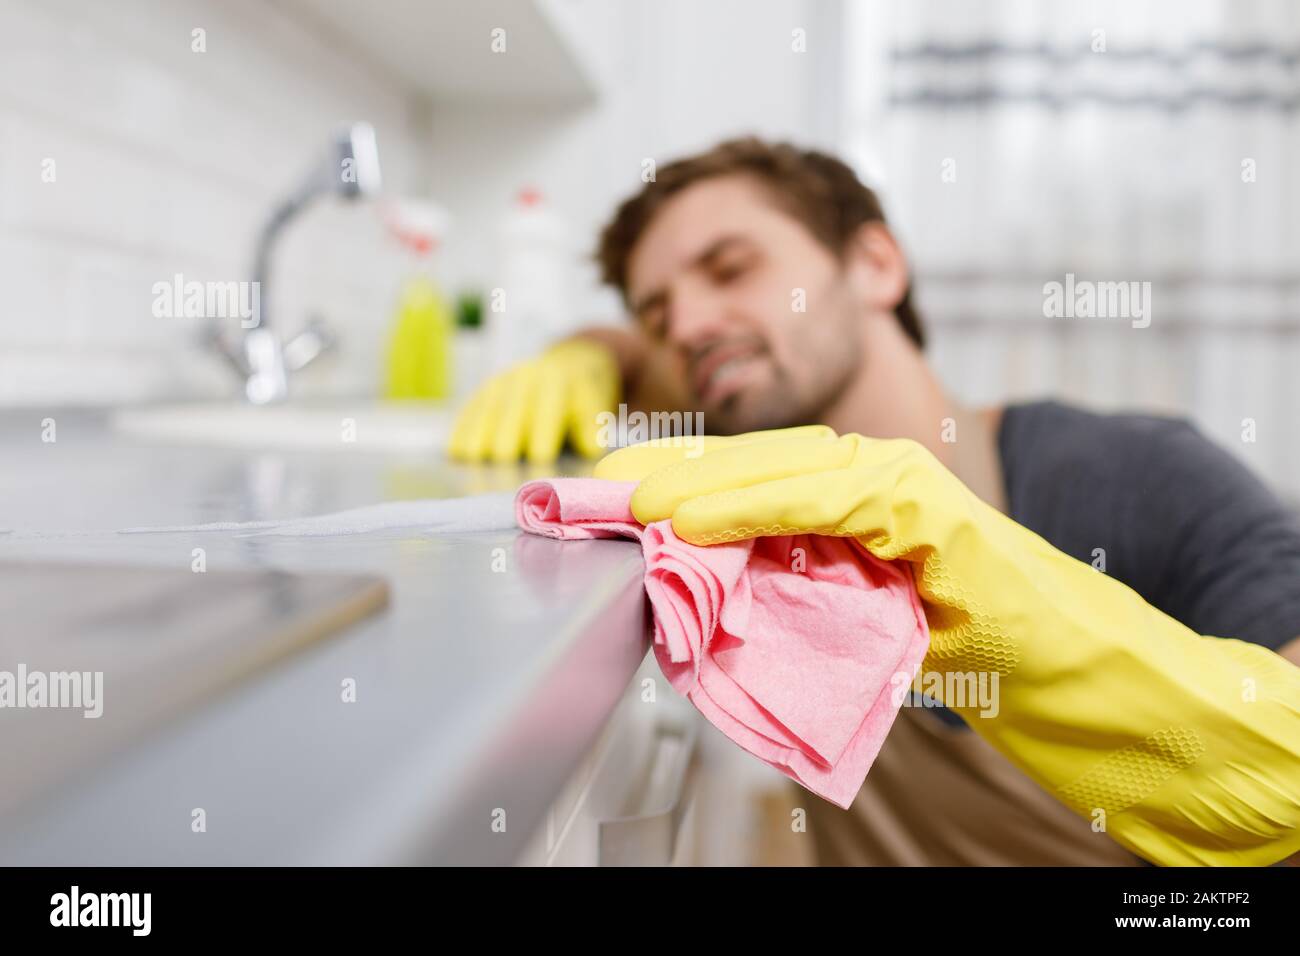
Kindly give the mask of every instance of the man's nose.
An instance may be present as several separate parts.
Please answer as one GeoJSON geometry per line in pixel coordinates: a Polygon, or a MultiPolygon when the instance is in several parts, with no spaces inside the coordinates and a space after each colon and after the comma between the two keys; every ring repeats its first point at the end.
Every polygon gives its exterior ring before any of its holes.
{"type": "Polygon", "coordinates": [[[703,343],[722,336],[726,325],[726,314],[721,302],[717,296],[702,291],[675,296],[672,304],[667,325],[667,337],[670,344],[688,359],[703,343]]]}

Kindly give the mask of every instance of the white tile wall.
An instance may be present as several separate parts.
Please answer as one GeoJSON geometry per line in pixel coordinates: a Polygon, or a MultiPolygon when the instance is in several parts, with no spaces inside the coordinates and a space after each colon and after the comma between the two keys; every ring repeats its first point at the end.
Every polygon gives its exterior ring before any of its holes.
{"type": "Polygon", "coordinates": [[[622,311],[616,295],[599,288],[590,258],[598,233],[619,203],[640,188],[644,160],[664,163],[734,135],[749,133],[830,147],[838,131],[838,5],[830,0],[616,0],[573,0],[589,33],[586,41],[607,71],[599,104],[582,112],[522,106],[485,111],[476,103],[435,102],[432,112],[431,189],[454,217],[454,241],[447,250],[446,268],[457,282],[491,288],[500,222],[520,186],[535,185],[568,218],[582,270],[574,310],[575,325],[618,320],[622,311]],[[793,29],[805,29],[809,53],[791,51],[793,29]]]}
{"type": "MultiPolygon", "coordinates": [[[[114,0],[0,0],[0,405],[81,402],[99,403],[235,393],[236,378],[197,343],[196,320],[154,318],[152,285],[180,272],[188,279],[227,281],[248,278],[253,241],[263,217],[324,150],[335,127],[363,118],[376,126],[386,185],[400,192],[418,188],[428,111],[377,65],[358,60],[339,40],[279,3],[262,0],[114,0]],[[195,28],[206,30],[206,53],[190,49],[195,28]],[[55,182],[41,182],[44,160],[54,160],[55,182]]],[[[368,392],[377,386],[380,350],[402,264],[381,233],[372,208],[325,202],[290,228],[278,253],[267,309],[288,330],[316,310],[338,330],[343,348],[294,382],[302,392],[368,392]]]]}

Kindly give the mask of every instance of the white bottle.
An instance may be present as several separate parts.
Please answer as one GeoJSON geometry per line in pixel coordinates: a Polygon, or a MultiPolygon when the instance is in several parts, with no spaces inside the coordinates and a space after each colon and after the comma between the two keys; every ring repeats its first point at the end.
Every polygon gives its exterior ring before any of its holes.
{"type": "Polygon", "coordinates": [[[574,328],[572,301],[573,267],[570,232],[566,223],[546,202],[536,189],[526,188],[519,192],[501,228],[501,252],[497,286],[488,298],[485,315],[490,330],[493,369],[498,370],[525,358],[533,357],[574,328]]]}

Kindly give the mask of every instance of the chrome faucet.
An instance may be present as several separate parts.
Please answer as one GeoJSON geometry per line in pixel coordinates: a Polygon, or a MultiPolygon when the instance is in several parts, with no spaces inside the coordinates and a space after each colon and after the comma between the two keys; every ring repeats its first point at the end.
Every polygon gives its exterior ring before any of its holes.
{"type": "Polygon", "coordinates": [[[219,325],[210,326],[211,341],[244,379],[246,399],[257,405],[281,401],[287,396],[287,373],[301,369],[333,345],[333,337],[319,320],[312,320],[305,329],[285,344],[274,326],[267,321],[267,280],[272,250],[284,228],[318,196],[333,194],[349,200],[374,197],[381,187],[381,176],[374,130],[368,123],[357,123],[343,130],[330,145],[329,154],[315,165],[299,187],[273,211],[258,235],[253,270],[260,307],[252,324],[245,325],[241,340],[233,343],[219,325]]]}

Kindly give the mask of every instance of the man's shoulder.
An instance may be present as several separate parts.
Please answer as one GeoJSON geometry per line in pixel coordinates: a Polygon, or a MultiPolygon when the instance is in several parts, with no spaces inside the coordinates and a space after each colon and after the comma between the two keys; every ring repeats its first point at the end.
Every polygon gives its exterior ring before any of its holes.
{"type": "Polygon", "coordinates": [[[1101,484],[1122,478],[1130,489],[1157,491],[1166,485],[1197,486],[1205,496],[1230,489],[1251,498],[1276,500],[1274,494],[1237,454],[1208,436],[1189,418],[1177,415],[1132,411],[1100,412],[1053,400],[1040,400],[1006,406],[996,438],[1007,484],[1043,481],[1071,473],[1101,484]]]}
{"type": "Polygon", "coordinates": [[[1004,409],[999,431],[999,449],[1004,459],[1011,458],[1017,464],[1075,463],[1082,466],[1131,465],[1133,453],[1169,450],[1186,445],[1208,445],[1209,441],[1189,419],[1180,416],[1132,411],[1101,412],[1049,399],[1010,404],[1004,409]]]}
{"type": "Polygon", "coordinates": [[[1186,417],[1132,411],[1100,412],[1050,400],[1016,404],[1006,408],[997,437],[1010,516],[1067,553],[1085,560],[1098,546],[1119,557],[1118,566],[1135,576],[1153,572],[1172,555],[1188,525],[1217,504],[1226,503],[1235,512],[1256,512],[1275,507],[1275,500],[1243,463],[1207,437],[1186,417]]]}
{"type": "Polygon", "coordinates": [[[1084,561],[1106,560],[1104,571],[1136,590],[1149,603],[1202,634],[1228,635],[1276,648],[1300,631],[1300,518],[1235,454],[1206,436],[1186,418],[1129,412],[1097,413],[1058,402],[1031,402],[1007,408],[999,435],[1011,516],[1062,551],[1084,561]]]}

